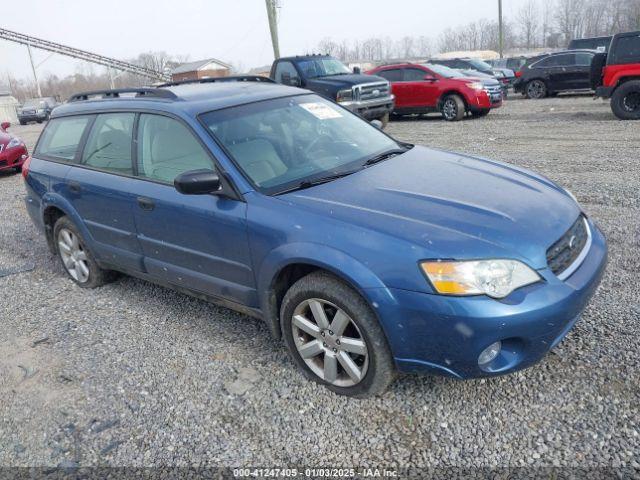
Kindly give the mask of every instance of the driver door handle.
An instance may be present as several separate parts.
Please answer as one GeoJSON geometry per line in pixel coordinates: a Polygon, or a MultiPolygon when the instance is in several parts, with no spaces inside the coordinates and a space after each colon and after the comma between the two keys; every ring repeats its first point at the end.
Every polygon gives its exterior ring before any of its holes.
{"type": "Polygon", "coordinates": [[[155,205],[155,203],[153,200],[146,197],[137,197],[137,201],[140,208],[144,210],[150,211],[154,209],[155,205]]]}

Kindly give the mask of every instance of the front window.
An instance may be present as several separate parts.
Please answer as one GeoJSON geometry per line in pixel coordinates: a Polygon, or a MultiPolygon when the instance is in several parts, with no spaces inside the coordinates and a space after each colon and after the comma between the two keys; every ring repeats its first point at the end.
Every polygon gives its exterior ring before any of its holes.
{"type": "Polygon", "coordinates": [[[311,182],[335,175],[347,174],[365,167],[366,162],[386,153],[402,150],[402,146],[367,122],[329,101],[315,95],[305,95],[293,97],[280,98],[211,112],[201,115],[201,120],[220,144],[224,146],[237,165],[260,191],[267,194],[273,194],[297,188],[306,182],[311,182]]]}
{"type": "Polygon", "coordinates": [[[318,58],[303,60],[298,63],[298,67],[302,70],[304,78],[312,78],[336,75],[350,74],[351,72],[344,64],[335,58],[326,57],[324,58],[318,58]]]}

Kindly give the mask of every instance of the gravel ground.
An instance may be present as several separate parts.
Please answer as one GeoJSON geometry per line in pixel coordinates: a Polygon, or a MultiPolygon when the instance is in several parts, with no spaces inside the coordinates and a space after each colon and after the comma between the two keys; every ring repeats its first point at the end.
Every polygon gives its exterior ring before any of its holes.
{"type": "MultiPolygon", "coordinates": [[[[128,277],[100,289],[85,291],[66,279],[62,269],[28,219],[23,203],[21,176],[0,173],[0,269],[19,267],[33,270],[0,278],[0,466],[106,465],[110,466],[213,465],[416,466],[523,466],[640,467],[640,339],[640,293],[638,248],[640,244],[640,123],[616,121],[607,104],[584,96],[534,101],[515,99],[484,119],[447,123],[437,117],[393,122],[387,130],[402,140],[491,157],[534,169],[571,189],[608,236],[611,260],[602,284],[578,325],[557,348],[535,367],[506,377],[464,382],[437,377],[402,376],[383,397],[361,401],[339,397],[303,378],[261,321],[128,277]]],[[[41,128],[34,126],[12,128],[32,147],[41,128]]]]}

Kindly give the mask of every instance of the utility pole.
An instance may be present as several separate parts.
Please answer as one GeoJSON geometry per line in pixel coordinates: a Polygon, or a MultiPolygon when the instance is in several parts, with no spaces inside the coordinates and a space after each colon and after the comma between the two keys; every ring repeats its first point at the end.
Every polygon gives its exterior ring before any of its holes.
{"type": "Polygon", "coordinates": [[[266,5],[271,37],[275,60],[276,59],[280,58],[279,45],[277,25],[277,0],[266,0],[266,5]]]}
{"type": "Polygon", "coordinates": [[[42,97],[41,89],[39,83],[36,71],[36,67],[35,67],[32,54],[31,45],[27,43],[27,47],[30,61],[34,78],[36,86],[38,98],[42,97]]]}
{"type": "Polygon", "coordinates": [[[499,52],[500,58],[503,58],[504,48],[504,42],[503,23],[502,4],[502,0],[498,0],[498,11],[499,19],[498,17],[499,35],[499,52]]]}

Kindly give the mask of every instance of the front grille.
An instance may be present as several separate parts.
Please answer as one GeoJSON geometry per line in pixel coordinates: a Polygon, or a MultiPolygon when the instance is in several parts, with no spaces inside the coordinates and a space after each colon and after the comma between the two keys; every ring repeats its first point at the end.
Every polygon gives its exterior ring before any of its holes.
{"type": "Polygon", "coordinates": [[[576,221],[565,234],[548,249],[546,253],[547,262],[549,267],[556,276],[565,278],[569,275],[579,266],[577,263],[583,252],[588,246],[590,239],[590,235],[585,217],[580,215],[576,221]]]}
{"type": "Polygon", "coordinates": [[[390,90],[390,86],[388,82],[380,82],[376,83],[371,83],[367,84],[357,85],[353,87],[354,92],[354,99],[357,101],[364,101],[371,100],[388,96],[390,90]]]}
{"type": "Polygon", "coordinates": [[[6,166],[7,164],[7,160],[0,160],[0,167],[6,166]]]}

